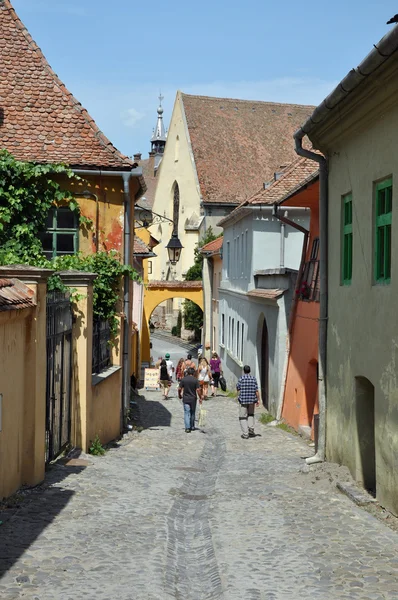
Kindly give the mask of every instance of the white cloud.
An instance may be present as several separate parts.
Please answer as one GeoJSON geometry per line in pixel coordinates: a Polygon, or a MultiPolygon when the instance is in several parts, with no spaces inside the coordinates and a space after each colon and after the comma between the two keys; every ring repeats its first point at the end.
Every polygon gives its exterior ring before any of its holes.
{"type": "Polygon", "coordinates": [[[129,127],[134,128],[137,123],[146,116],[145,115],[145,114],[136,110],[135,108],[130,108],[122,112],[122,119],[125,125],[129,127]]]}

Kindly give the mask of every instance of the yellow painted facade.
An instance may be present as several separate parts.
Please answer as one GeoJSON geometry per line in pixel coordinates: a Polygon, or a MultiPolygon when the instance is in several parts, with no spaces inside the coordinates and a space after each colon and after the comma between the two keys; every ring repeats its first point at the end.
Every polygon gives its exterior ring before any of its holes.
{"type": "Polygon", "coordinates": [[[168,254],[165,248],[169,241],[173,232],[173,224],[168,222],[152,225],[149,229],[152,235],[160,242],[156,249],[157,257],[152,259],[152,273],[149,277],[149,281],[159,280],[163,278],[170,279],[169,272],[171,266],[173,277],[177,280],[183,280],[183,276],[194,263],[194,250],[199,238],[198,230],[190,231],[185,229],[185,222],[195,214],[199,219],[201,198],[200,190],[181,98],[181,93],[177,92],[164,153],[157,176],[158,180],[153,207],[153,211],[173,221],[173,200],[175,183],[179,185],[180,202],[178,224],[178,235],[183,247],[180,260],[174,268],[168,263],[168,254]]]}
{"type": "Polygon", "coordinates": [[[12,495],[22,484],[37,485],[44,479],[45,467],[45,409],[46,385],[46,283],[38,282],[30,286],[35,293],[36,307],[19,310],[11,310],[0,313],[0,346],[3,350],[0,354],[0,392],[2,394],[1,409],[0,454],[0,499],[12,495]]]}

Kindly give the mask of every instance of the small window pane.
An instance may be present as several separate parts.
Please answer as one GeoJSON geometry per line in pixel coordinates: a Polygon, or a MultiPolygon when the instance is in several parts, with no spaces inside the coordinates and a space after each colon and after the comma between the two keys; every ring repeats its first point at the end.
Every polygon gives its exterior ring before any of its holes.
{"type": "Polygon", "coordinates": [[[391,277],[391,225],[387,225],[385,228],[385,278],[388,279],[391,277]]]}
{"type": "Polygon", "coordinates": [[[43,233],[39,235],[41,236],[40,237],[44,251],[50,251],[52,255],[53,234],[49,233],[43,233]]]}
{"type": "Polygon", "coordinates": [[[67,252],[74,253],[74,234],[58,234],[57,237],[57,252],[67,252]]]}
{"type": "Polygon", "coordinates": [[[390,188],[386,188],[385,193],[385,211],[386,213],[390,213],[392,210],[392,187],[388,187],[390,188]]]}
{"type": "Polygon", "coordinates": [[[54,221],[53,223],[54,217],[54,209],[50,209],[46,219],[46,229],[52,229],[54,225],[54,221]]]}
{"type": "Polygon", "coordinates": [[[58,209],[57,214],[57,229],[75,229],[75,214],[69,209],[58,209]]]}

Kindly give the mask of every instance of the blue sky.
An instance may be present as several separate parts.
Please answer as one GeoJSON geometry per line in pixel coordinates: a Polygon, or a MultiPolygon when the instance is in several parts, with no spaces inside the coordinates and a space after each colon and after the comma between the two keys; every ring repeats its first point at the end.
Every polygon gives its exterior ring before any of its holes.
{"type": "Polygon", "coordinates": [[[310,0],[286,0],[277,2],[268,0],[207,0],[195,1],[169,0],[135,3],[130,0],[11,0],[15,9],[53,68],[69,89],[87,109],[102,130],[120,150],[129,155],[140,150],[147,157],[151,134],[156,122],[157,98],[160,88],[164,97],[165,121],[167,126],[177,89],[194,94],[297,103],[318,104],[346,74],[351,68],[356,66],[390,28],[385,22],[398,11],[398,1],[340,0],[325,2],[310,0]]]}

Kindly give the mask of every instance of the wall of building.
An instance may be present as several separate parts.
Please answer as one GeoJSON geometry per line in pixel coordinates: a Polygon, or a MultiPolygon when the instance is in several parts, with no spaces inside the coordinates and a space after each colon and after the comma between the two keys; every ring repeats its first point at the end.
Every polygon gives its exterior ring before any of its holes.
{"type": "MultiPolygon", "coordinates": [[[[200,192],[191,148],[189,143],[182,105],[179,94],[177,94],[169,129],[167,142],[163,158],[157,175],[158,180],[153,207],[153,211],[168,218],[173,220],[173,203],[174,183],[178,182],[180,197],[178,235],[183,247],[180,259],[176,266],[172,268],[177,280],[183,279],[182,275],[194,264],[194,250],[199,238],[199,231],[186,231],[184,226],[186,221],[195,213],[199,219],[200,213],[200,192]]],[[[163,277],[167,279],[170,266],[166,247],[173,232],[173,223],[164,222],[150,226],[151,234],[160,242],[156,249],[157,257],[152,259],[152,275],[149,275],[149,280],[159,280],[163,277]]]]}
{"type": "Polygon", "coordinates": [[[397,76],[386,81],[378,80],[376,90],[364,89],[368,97],[361,100],[362,122],[353,123],[357,113],[350,112],[349,116],[340,115],[340,140],[335,139],[327,145],[330,157],[329,176],[329,317],[327,352],[327,459],[347,465],[358,482],[364,482],[366,471],[364,436],[372,445],[374,435],[377,498],[382,505],[398,513],[398,403],[397,367],[398,357],[398,326],[396,304],[398,293],[398,238],[398,213],[396,206],[398,171],[396,156],[398,129],[398,110],[396,106],[397,76]],[[375,220],[374,181],[392,176],[393,186],[391,282],[386,285],[374,284],[374,240],[375,220]],[[341,285],[341,256],[339,251],[341,235],[341,196],[352,191],[353,211],[353,271],[351,285],[341,285]],[[373,385],[374,409],[363,391],[366,381],[373,385]],[[370,430],[363,418],[374,419],[374,425],[370,430]]]}
{"type": "Polygon", "coordinates": [[[92,390],[91,401],[89,409],[88,436],[88,442],[92,441],[97,434],[103,445],[117,438],[120,434],[121,414],[121,408],[120,391],[122,383],[122,372],[120,368],[101,381],[92,386],[92,390]]]}

